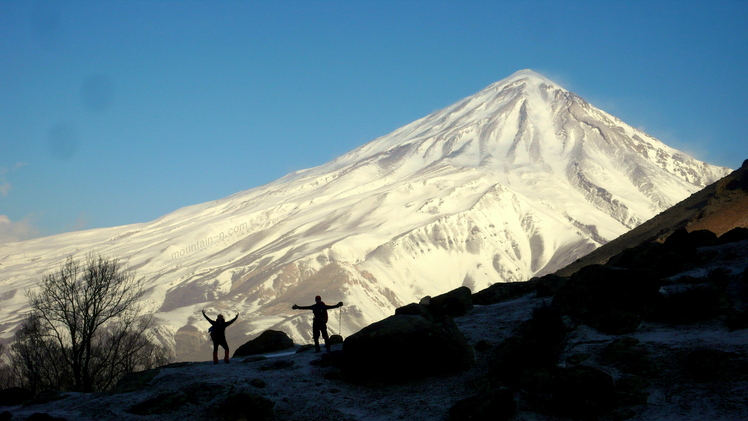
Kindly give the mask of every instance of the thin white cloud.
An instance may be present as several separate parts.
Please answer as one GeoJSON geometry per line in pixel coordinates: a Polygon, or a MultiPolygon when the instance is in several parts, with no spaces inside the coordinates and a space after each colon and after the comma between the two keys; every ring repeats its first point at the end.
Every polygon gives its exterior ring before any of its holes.
{"type": "Polygon", "coordinates": [[[19,221],[11,221],[7,215],[0,215],[0,243],[4,243],[22,241],[38,237],[40,234],[38,230],[34,225],[30,217],[26,217],[19,221]]]}
{"type": "Polygon", "coordinates": [[[5,176],[21,168],[27,164],[24,162],[19,162],[15,164],[10,168],[4,167],[0,167],[0,196],[7,196],[11,190],[12,186],[5,176]]]}

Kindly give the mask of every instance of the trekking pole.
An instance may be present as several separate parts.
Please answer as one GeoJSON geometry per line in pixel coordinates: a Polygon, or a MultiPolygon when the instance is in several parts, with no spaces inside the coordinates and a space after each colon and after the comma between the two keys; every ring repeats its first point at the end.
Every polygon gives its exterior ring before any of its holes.
{"type": "Polygon", "coordinates": [[[343,309],[341,308],[339,312],[339,331],[338,331],[340,336],[342,336],[342,317],[343,309]]]}

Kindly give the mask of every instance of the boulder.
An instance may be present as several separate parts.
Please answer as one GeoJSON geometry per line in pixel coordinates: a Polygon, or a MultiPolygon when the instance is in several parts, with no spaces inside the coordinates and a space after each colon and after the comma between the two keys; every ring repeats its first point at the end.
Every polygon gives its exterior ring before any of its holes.
{"type": "Polygon", "coordinates": [[[473,351],[465,338],[451,319],[446,318],[443,323],[435,323],[415,315],[395,315],[370,325],[350,336],[344,341],[341,360],[343,377],[350,382],[364,384],[385,384],[394,383],[464,370],[473,365],[474,359],[473,351]]]}
{"type": "Polygon", "coordinates": [[[444,316],[456,317],[463,316],[470,312],[473,308],[472,295],[471,290],[467,287],[463,286],[456,289],[435,297],[431,298],[428,308],[435,319],[444,316]]]}
{"type": "Polygon", "coordinates": [[[563,314],[572,316],[583,323],[609,334],[624,334],[633,332],[656,305],[661,281],[645,270],[613,268],[599,265],[593,265],[583,268],[572,276],[569,282],[557,293],[551,305],[563,314]]]}
{"type": "Polygon", "coordinates": [[[293,342],[284,331],[266,330],[256,338],[247,342],[239,347],[234,353],[234,357],[248,356],[284,350],[293,347],[293,342]]]}
{"type": "Polygon", "coordinates": [[[684,228],[680,228],[672,233],[664,242],[664,246],[668,249],[688,255],[692,254],[696,248],[715,245],[718,239],[716,234],[708,230],[697,230],[689,232],[684,228]]]}
{"type": "Polygon", "coordinates": [[[717,240],[717,244],[721,245],[733,242],[742,241],[748,240],[748,228],[741,227],[737,227],[721,235],[717,240]]]}
{"type": "Polygon", "coordinates": [[[330,345],[342,344],[344,341],[343,342],[343,338],[341,335],[333,334],[335,335],[330,335],[328,341],[326,342],[330,345]]]}
{"type": "Polygon", "coordinates": [[[405,306],[395,309],[395,315],[415,315],[423,317],[430,321],[433,321],[433,317],[427,306],[422,304],[412,303],[405,306]]]}

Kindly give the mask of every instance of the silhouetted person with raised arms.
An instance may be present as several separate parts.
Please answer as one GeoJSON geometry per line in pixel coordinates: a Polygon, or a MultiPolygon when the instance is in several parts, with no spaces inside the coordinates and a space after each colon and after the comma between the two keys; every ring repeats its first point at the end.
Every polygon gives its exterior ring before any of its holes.
{"type": "Polygon", "coordinates": [[[326,325],[328,320],[328,315],[327,310],[341,307],[344,303],[342,301],[335,305],[329,306],[322,301],[320,296],[315,296],[315,304],[308,306],[299,306],[295,304],[291,308],[295,310],[312,310],[314,315],[313,320],[313,335],[316,351],[317,352],[321,352],[319,341],[320,333],[324,339],[326,350],[330,353],[330,345],[328,342],[329,339],[326,325]]]}
{"type": "Polygon", "coordinates": [[[225,333],[225,329],[230,325],[238,318],[238,313],[234,318],[227,322],[222,314],[218,315],[215,321],[210,319],[203,309],[202,313],[205,318],[212,326],[210,330],[211,338],[213,342],[213,358],[214,364],[218,364],[218,347],[219,345],[223,347],[225,351],[224,362],[229,364],[229,347],[226,340],[225,333]]]}

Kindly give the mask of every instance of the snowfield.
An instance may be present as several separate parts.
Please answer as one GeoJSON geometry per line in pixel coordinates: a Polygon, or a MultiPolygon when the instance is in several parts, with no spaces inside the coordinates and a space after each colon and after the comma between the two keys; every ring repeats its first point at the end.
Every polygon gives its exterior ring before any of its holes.
{"type": "Polygon", "coordinates": [[[240,344],[269,328],[284,331],[298,343],[310,340],[309,322],[291,310],[292,304],[309,305],[317,294],[326,301],[347,303],[339,333],[346,336],[392,313],[397,307],[465,285],[475,292],[495,283],[521,281],[553,272],[613,239],[730,172],[693,159],[596,108],[537,73],[524,69],[465,99],[370,142],[326,164],[287,175],[279,180],[215,201],[182,208],[153,221],[119,227],[73,232],[0,246],[0,341],[9,342],[28,308],[25,294],[45,273],[55,269],[70,255],[81,258],[91,251],[123,260],[148,282],[144,308],[155,314],[164,343],[184,362],[201,357],[191,334],[201,323],[200,309],[240,315],[228,340],[240,344]]]}

